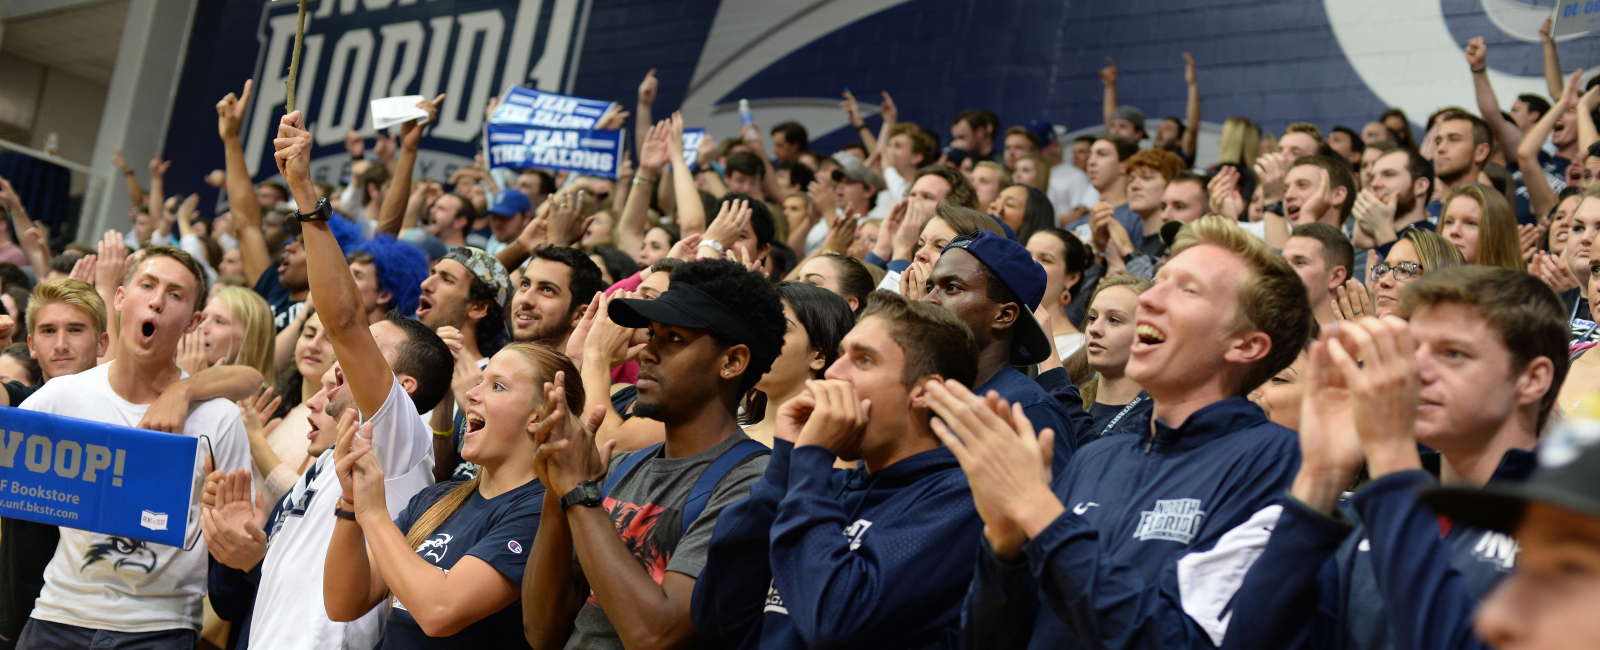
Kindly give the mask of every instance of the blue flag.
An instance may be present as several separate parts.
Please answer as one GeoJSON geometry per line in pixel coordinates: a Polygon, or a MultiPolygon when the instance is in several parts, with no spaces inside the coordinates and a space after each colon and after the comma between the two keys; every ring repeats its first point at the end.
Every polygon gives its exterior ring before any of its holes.
{"type": "Polygon", "coordinates": [[[0,406],[0,512],[1,516],[79,529],[184,548],[199,529],[197,516],[204,458],[199,439],[14,408],[0,406]]]}

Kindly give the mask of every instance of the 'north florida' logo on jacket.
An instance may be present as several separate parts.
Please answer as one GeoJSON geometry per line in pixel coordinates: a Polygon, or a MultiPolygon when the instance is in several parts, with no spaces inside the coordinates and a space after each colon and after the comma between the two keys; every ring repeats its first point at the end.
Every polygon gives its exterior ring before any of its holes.
{"type": "Polygon", "coordinates": [[[1157,500],[1154,509],[1143,511],[1138,525],[1134,533],[1136,539],[1142,541],[1154,539],[1170,541],[1187,544],[1196,536],[1205,514],[1201,509],[1201,499],[1185,499],[1157,500]]]}
{"type": "Polygon", "coordinates": [[[867,530],[872,526],[872,522],[862,519],[855,522],[844,529],[843,534],[850,538],[849,548],[852,552],[858,549],[867,530]]]}

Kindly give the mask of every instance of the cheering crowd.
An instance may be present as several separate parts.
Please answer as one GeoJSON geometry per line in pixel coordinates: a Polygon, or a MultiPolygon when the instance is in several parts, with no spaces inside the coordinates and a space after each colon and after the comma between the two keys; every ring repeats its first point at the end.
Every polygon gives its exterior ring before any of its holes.
{"type": "Polygon", "coordinates": [[[860,139],[829,155],[812,151],[805,126],[790,122],[684,151],[684,117],[652,115],[658,80],[646,74],[633,110],[607,113],[602,129],[634,124],[636,145],[613,180],[541,169],[458,168],[445,183],[412,178],[423,133],[439,108],[371,141],[350,133],[348,179],[338,187],[311,179],[312,138],[299,111],[283,116],[272,140],[280,181],[253,183],[239,135],[252,84],[216,104],[226,168],[210,175],[227,208],[206,219],[197,196],[167,196],[160,157],[142,174],[117,156],[133,205],[131,230],[56,252],[11,186],[0,178],[0,329],[5,405],[209,439],[197,543],[190,549],[12,519],[0,520],[0,646],[22,648],[740,648],[1240,648],[1581,648],[1600,640],[1600,428],[1593,394],[1600,386],[1590,251],[1600,230],[1600,85],[1562,74],[1546,25],[1547,96],[1519,95],[1505,112],[1487,78],[1481,38],[1465,50],[1478,105],[1440,108],[1420,125],[1395,108],[1360,126],[1292,124],[1278,134],[1229,116],[1215,160],[1196,160],[1202,96],[1195,61],[1184,55],[1187,114],[1153,123],[1118,93],[1115,62],[1104,68],[1104,132],[1067,142],[1044,119],[1008,126],[991,110],[964,111],[945,130],[906,121],[886,91],[874,131],[848,91],[841,107],[860,139]]]}

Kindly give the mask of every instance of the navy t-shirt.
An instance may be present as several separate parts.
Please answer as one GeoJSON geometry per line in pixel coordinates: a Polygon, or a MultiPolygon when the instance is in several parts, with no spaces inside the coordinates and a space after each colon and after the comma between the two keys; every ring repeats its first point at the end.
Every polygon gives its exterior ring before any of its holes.
{"type": "Polygon", "coordinates": [[[1125,433],[1143,433],[1148,435],[1149,415],[1153,410],[1154,402],[1147,394],[1141,392],[1132,403],[1113,405],[1096,402],[1091,405],[1090,412],[1094,419],[1093,432],[1095,438],[1125,433]]]}
{"type": "Polygon", "coordinates": [[[275,264],[263,271],[253,289],[259,295],[269,304],[273,311],[275,331],[281,331],[296,319],[304,308],[305,302],[293,300],[290,290],[281,284],[279,272],[275,264]]]}
{"type": "MultiPolygon", "coordinates": [[[[418,555],[441,570],[448,571],[465,556],[471,555],[491,565],[520,589],[527,560],[538,529],[545,489],[539,481],[533,480],[493,499],[486,499],[476,491],[416,549],[418,555]]],[[[387,649],[436,648],[529,648],[523,630],[520,601],[516,601],[450,637],[428,637],[400,602],[392,598],[393,609],[378,647],[387,649]]],[[[411,526],[434,503],[460,485],[460,481],[434,485],[417,494],[395,521],[402,532],[408,532],[411,526]]]]}

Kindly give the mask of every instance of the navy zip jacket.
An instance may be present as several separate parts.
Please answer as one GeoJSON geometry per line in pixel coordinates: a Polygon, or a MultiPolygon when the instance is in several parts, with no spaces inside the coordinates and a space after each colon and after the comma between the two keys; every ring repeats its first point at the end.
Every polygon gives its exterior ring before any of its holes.
{"type": "Polygon", "coordinates": [[[1067,409],[1059,399],[1046,391],[1040,384],[1013,367],[1007,365],[984,383],[973,390],[974,395],[984,396],[992,389],[1011,404],[1021,404],[1036,433],[1048,428],[1055,433],[1052,462],[1052,475],[1060,475],[1065,469],[1070,458],[1079,446],[1079,439],[1083,434],[1067,409]]]}
{"type": "Polygon", "coordinates": [[[692,611],[699,640],[709,646],[782,650],[812,648],[941,648],[953,645],[961,600],[971,577],[971,558],[982,529],[964,474],[950,451],[941,447],[906,458],[874,475],[862,470],[834,470],[835,455],[826,448],[776,441],[771,463],[746,500],[731,506],[719,521],[705,569],[697,582],[692,611]]]}
{"type": "Polygon", "coordinates": [[[1157,419],[1153,435],[1104,437],[1084,447],[1073,458],[1067,472],[1055,480],[1052,489],[1068,510],[1023,548],[1024,562],[1006,563],[981,542],[977,568],[965,607],[960,644],[969,649],[1146,648],[1166,650],[1209,648],[1220,642],[1227,625],[1226,609],[1251,560],[1263,545],[1278,510],[1272,503],[1291,482],[1300,464],[1297,434],[1268,421],[1261,409],[1241,396],[1200,408],[1175,430],[1157,419]]]}
{"type": "MultiPolygon", "coordinates": [[[[1439,517],[1416,500],[1415,491],[1435,481],[1426,471],[1400,472],[1374,480],[1329,517],[1288,496],[1283,497],[1284,512],[1266,548],[1241,587],[1224,649],[1372,650],[1438,648],[1486,648],[1471,632],[1471,618],[1478,600],[1514,567],[1517,545],[1508,535],[1462,526],[1441,527],[1439,517]]],[[[1534,452],[1512,449],[1503,457],[1492,478],[1497,482],[1525,481],[1536,465],[1534,452]]]]}

